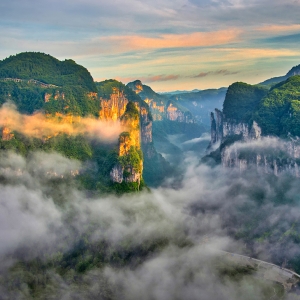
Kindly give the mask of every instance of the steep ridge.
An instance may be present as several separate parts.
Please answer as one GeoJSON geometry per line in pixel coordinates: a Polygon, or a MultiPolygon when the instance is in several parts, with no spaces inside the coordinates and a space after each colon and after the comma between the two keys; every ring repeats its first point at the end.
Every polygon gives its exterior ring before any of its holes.
{"type": "Polygon", "coordinates": [[[300,81],[300,76],[294,76],[281,83],[276,85],[269,91],[258,86],[253,86],[242,83],[235,83],[229,87],[223,106],[223,111],[216,110],[211,115],[211,140],[209,148],[210,154],[209,156],[214,158],[218,161],[225,167],[233,167],[242,170],[247,170],[251,165],[265,172],[277,175],[282,172],[288,172],[296,176],[300,175],[298,168],[300,155],[299,133],[300,81]]]}
{"type": "MultiPolygon", "coordinates": [[[[153,137],[157,150],[164,155],[171,164],[178,166],[180,161],[182,161],[184,157],[184,151],[188,151],[192,149],[192,145],[182,146],[186,141],[200,137],[203,133],[207,132],[207,128],[205,128],[201,122],[198,124],[196,119],[189,109],[181,104],[181,102],[175,99],[171,99],[170,95],[162,95],[155,92],[148,85],[143,85],[139,79],[135,81],[127,84],[127,86],[144,100],[149,106],[153,120],[153,137]]],[[[198,145],[203,148],[203,145],[198,145]]]]}
{"type": "Polygon", "coordinates": [[[97,90],[93,79],[88,70],[71,60],[60,61],[49,55],[41,53],[27,52],[12,56],[0,62],[0,105],[8,101],[12,102],[16,105],[18,110],[23,113],[30,114],[37,110],[43,110],[47,113],[52,114],[60,113],[65,115],[69,114],[83,116],[92,115],[97,117],[99,114],[100,103],[96,96],[97,90]]]}
{"type": "Polygon", "coordinates": [[[278,83],[284,81],[290,77],[296,75],[300,75],[300,65],[296,65],[298,66],[294,66],[290,71],[288,71],[286,75],[277,77],[271,78],[260,83],[262,85],[270,86],[278,83]]]}
{"type": "Polygon", "coordinates": [[[192,112],[197,122],[198,123],[208,127],[210,126],[210,112],[215,108],[221,109],[226,94],[227,88],[221,88],[219,89],[211,89],[199,91],[181,93],[177,94],[173,93],[169,95],[170,99],[177,102],[182,106],[186,108],[192,112]]]}
{"type": "Polygon", "coordinates": [[[156,150],[154,146],[152,130],[153,119],[148,104],[140,98],[140,96],[123,84],[115,80],[107,80],[103,82],[96,83],[101,104],[100,118],[107,120],[121,120],[122,125],[127,128],[128,131],[121,134],[119,142],[119,157],[132,155],[132,153],[123,152],[121,149],[129,149],[133,146],[135,151],[142,151],[143,157],[139,156],[143,163],[143,167],[134,167],[130,166],[126,169],[124,165],[121,167],[119,163],[115,165],[110,175],[113,182],[123,183],[123,181],[127,182],[133,180],[132,182],[140,182],[142,177],[141,172],[143,170],[143,176],[148,186],[156,186],[162,182],[166,176],[172,175],[174,171],[162,156],[156,150]],[[129,171],[132,176],[127,176],[129,171]],[[130,104],[134,103],[134,107],[130,104]],[[124,178],[124,170],[126,175],[124,178]]]}
{"type": "Polygon", "coordinates": [[[50,84],[62,87],[71,86],[80,86],[86,90],[96,92],[96,87],[91,75],[86,68],[75,63],[75,61],[68,59],[61,61],[47,54],[36,52],[24,52],[0,61],[0,79],[9,78],[16,78],[28,80],[33,79],[42,82],[46,84],[50,84]]]}
{"type": "Polygon", "coordinates": [[[167,96],[158,94],[152,90],[149,86],[143,85],[140,80],[136,80],[136,81],[128,83],[127,86],[133,90],[137,94],[148,104],[152,114],[154,121],[161,121],[165,119],[167,120],[188,123],[195,123],[194,117],[190,111],[179,104],[169,99],[167,96]]]}
{"type": "Polygon", "coordinates": [[[140,190],[143,185],[143,172],[147,182],[150,186],[154,184],[158,185],[170,171],[170,167],[162,157],[155,150],[152,139],[152,118],[147,104],[134,92],[121,83],[113,80],[109,80],[96,84],[88,71],[71,60],[59,61],[48,54],[28,52],[12,56],[0,62],[0,105],[9,102],[15,104],[16,114],[24,114],[25,119],[30,116],[39,118],[48,124],[48,129],[52,132],[38,135],[28,136],[24,132],[13,130],[8,126],[3,125],[1,129],[2,137],[0,144],[0,149],[4,150],[11,149],[26,156],[32,151],[57,151],[69,158],[76,159],[82,162],[83,170],[76,176],[85,189],[107,192],[114,191],[120,192],[140,190]],[[118,140],[102,141],[82,132],[71,136],[68,131],[54,132],[50,127],[82,128],[81,122],[95,122],[99,119],[105,121],[120,122],[123,131],[118,140]],[[116,165],[121,171],[116,174],[116,165]]]}

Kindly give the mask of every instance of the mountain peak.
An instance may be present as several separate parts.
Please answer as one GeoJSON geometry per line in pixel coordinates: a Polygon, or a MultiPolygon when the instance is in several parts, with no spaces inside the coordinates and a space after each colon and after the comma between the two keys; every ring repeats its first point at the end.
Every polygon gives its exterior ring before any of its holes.
{"type": "Polygon", "coordinates": [[[293,67],[286,75],[288,77],[290,77],[296,75],[300,75],[300,64],[298,65],[293,67]]]}
{"type": "Polygon", "coordinates": [[[136,80],[127,84],[127,87],[131,88],[132,90],[138,94],[139,93],[143,91],[144,90],[142,82],[140,80],[136,80]]]}

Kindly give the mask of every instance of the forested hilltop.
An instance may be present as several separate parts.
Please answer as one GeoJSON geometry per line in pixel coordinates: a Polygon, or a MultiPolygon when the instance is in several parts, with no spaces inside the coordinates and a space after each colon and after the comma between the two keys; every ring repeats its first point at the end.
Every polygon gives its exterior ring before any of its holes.
{"type": "Polygon", "coordinates": [[[92,77],[86,68],[77,64],[71,59],[67,59],[62,62],[48,54],[32,52],[25,52],[10,57],[0,61],[0,78],[18,78],[27,80],[30,79],[34,79],[47,84],[52,84],[60,87],[79,86],[88,91],[95,92],[97,91],[95,84],[92,77]]]}
{"type": "Polygon", "coordinates": [[[41,53],[26,52],[12,56],[0,62],[0,105],[9,100],[14,102],[20,112],[30,114],[37,110],[43,109],[47,113],[53,114],[58,113],[69,114],[83,116],[91,115],[98,116],[100,107],[99,100],[95,98],[97,89],[92,77],[87,69],[77,64],[72,60],[60,61],[49,55],[41,53]]]}
{"type": "MultiPolygon", "coordinates": [[[[33,131],[38,132],[43,130],[42,124],[53,124],[49,127],[69,128],[56,132],[52,131],[47,127],[48,132],[37,137],[35,132],[29,134],[21,128],[17,129],[6,122],[1,122],[2,137],[0,144],[2,150],[12,150],[26,157],[34,151],[58,152],[70,159],[79,160],[83,165],[83,169],[76,177],[84,189],[96,191],[122,193],[126,191],[139,190],[144,185],[142,175],[144,171],[149,185],[159,185],[170,170],[168,163],[156,152],[152,140],[152,117],[148,106],[137,94],[122,83],[115,80],[108,80],[96,83],[86,68],[77,64],[72,60],[61,61],[47,54],[41,53],[27,52],[12,56],[0,62],[0,106],[9,103],[15,105],[16,113],[31,116],[26,122],[41,118],[41,129],[38,123],[33,131]],[[119,127],[119,135],[122,131],[126,132],[114,139],[104,140],[96,137],[88,130],[96,130],[96,126],[111,126],[106,128],[107,133],[119,127]],[[130,104],[134,104],[138,110],[138,119],[130,113],[130,104]],[[137,122],[136,128],[132,128],[130,120],[137,122]],[[113,125],[102,125],[106,122],[118,122],[113,125]],[[97,119],[103,123],[97,125],[97,119]],[[146,155],[140,154],[143,149],[146,155]],[[138,163],[134,161],[138,156],[138,163]],[[132,144],[135,138],[137,143],[132,144]],[[107,103],[112,103],[108,108],[107,103]],[[129,138],[124,140],[125,135],[129,138]]],[[[16,117],[24,119],[20,114],[16,117]]]]}
{"type": "Polygon", "coordinates": [[[283,81],[274,85],[269,89],[263,85],[250,85],[245,83],[239,82],[232,84],[228,89],[222,111],[216,109],[211,116],[211,139],[209,151],[212,151],[208,157],[212,157],[223,166],[237,168],[244,170],[254,166],[264,172],[271,173],[277,176],[280,173],[289,173],[299,178],[298,168],[300,160],[300,146],[299,142],[300,130],[300,75],[294,75],[283,81]],[[270,139],[274,139],[271,143],[270,139]]]}

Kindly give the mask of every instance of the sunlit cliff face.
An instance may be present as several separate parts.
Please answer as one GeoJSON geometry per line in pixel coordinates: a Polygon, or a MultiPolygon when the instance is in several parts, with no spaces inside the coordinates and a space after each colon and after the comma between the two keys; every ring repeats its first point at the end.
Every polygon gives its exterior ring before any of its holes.
{"type": "Polygon", "coordinates": [[[110,99],[100,99],[101,101],[100,119],[105,120],[109,120],[116,121],[120,119],[120,118],[124,113],[126,109],[126,106],[129,101],[125,96],[122,91],[118,91],[120,90],[116,88],[114,88],[113,92],[110,96],[110,99]]]}
{"type": "Polygon", "coordinates": [[[136,89],[135,91],[137,94],[140,93],[142,90],[143,92],[143,86],[141,84],[137,84],[135,85],[136,89]]]}

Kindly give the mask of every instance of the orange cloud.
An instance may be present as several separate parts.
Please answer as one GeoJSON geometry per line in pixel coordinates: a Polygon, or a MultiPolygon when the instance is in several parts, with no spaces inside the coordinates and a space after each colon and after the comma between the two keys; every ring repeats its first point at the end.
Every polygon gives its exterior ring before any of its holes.
{"type": "Polygon", "coordinates": [[[56,135],[60,133],[65,133],[69,135],[76,135],[83,134],[93,138],[109,141],[117,140],[120,133],[124,131],[119,122],[113,122],[103,121],[92,118],[84,118],[68,116],[60,116],[59,118],[51,117],[47,117],[41,113],[37,113],[33,115],[24,115],[19,113],[13,105],[4,104],[0,110],[0,127],[8,127],[10,130],[19,132],[27,136],[41,139],[47,137],[56,135]]]}
{"type": "Polygon", "coordinates": [[[212,32],[199,32],[187,34],[167,34],[154,38],[147,37],[135,35],[133,36],[115,36],[100,38],[100,40],[106,43],[110,43],[116,47],[121,47],[118,49],[127,50],[150,49],[171,48],[194,47],[199,47],[219,45],[225,44],[230,42],[237,41],[239,36],[242,31],[239,29],[233,29],[229,30],[224,30],[212,32]]]}
{"type": "Polygon", "coordinates": [[[231,59],[236,59],[263,58],[284,57],[295,56],[299,55],[300,52],[298,51],[286,49],[279,49],[261,48],[263,49],[255,48],[227,48],[221,50],[224,52],[224,56],[223,60],[229,58],[225,56],[227,52],[231,59]]]}
{"type": "Polygon", "coordinates": [[[269,25],[257,28],[258,31],[267,32],[275,32],[273,33],[279,32],[296,31],[300,30],[300,24],[293,24],[291,25],[269,25]]]}

